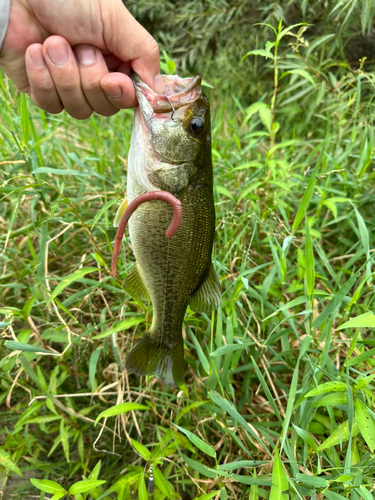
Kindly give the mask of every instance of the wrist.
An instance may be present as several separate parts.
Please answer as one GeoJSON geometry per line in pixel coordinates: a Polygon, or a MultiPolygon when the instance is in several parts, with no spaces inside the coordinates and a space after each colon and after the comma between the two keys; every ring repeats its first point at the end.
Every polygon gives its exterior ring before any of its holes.
{"type": "Polygon", "coordinates": [[[8,26],[9,22],[10,4],[11,0],[0,0],[0,50],[1,52],[2,41],[3,43],[8,26]]]}

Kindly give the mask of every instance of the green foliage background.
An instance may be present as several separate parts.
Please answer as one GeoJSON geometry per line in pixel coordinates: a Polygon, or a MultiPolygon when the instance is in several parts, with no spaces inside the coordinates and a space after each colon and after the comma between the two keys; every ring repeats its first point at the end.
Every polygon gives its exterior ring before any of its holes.
{"type": "MultiPolygon", "coordinates": [[[[373,260],[374,238],[374,145],[373,0],[273,2],[139,0],[126,5],[155,37],[164,51],[162,69],[185,75],[202,73],[211,102],[217,233],[213,258],[223,291],[222,307],[210,317],[187,312],[185,323],[186,381],[181,389],[165,387],[155,380],[144,380],[123,371],[123,362],[132,344],[147,328],[152,312],[149,305],[134,301],[110,275],[109,267],[115,231],[111,223],[126,186],[126,160],[132,125],[132,110],[107,118],[95,116],[81,123],[63,114],[54,117],[39,110],[1,74],[0,121],[0,329],[0,469],[3,498],[146,499],[150,464],[154,465],[155,499],[258,499],[374,499],[375,443],[374,381],[375,367],[373,260]]],[[[131,269],[133,259],[126,236],[119,265],[120,279],[131,269]]]]}

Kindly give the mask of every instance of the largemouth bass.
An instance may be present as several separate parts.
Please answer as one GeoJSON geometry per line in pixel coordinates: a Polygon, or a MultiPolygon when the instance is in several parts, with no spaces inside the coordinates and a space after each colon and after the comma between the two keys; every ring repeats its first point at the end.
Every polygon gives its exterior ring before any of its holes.
{"type": "Polygon", "coordinates": [[[128,160],[127,198],[119,208],[115,221],[115,226],[119,224],[127,205],[144,193],[155,191],[166,191],[181,201],[182,219],[176,234],[170,239],[166,238],[165,233],[172,219],[172,207],[163,201],[149,201],[139,206],[129,221],[130,240],[137,262],[124,280],[124,287],[132,296],[144,300],[151,299],[153,307],[153,317],[151,327],[133,348],[126,360],[126,369],[139,375],[154,374],[168,385],[181,384],[183,380],[184,364],[182,326],[187,304],[196,312],[208,312],[219,306],[221,298],[220,287],[211,262],[211,256],[214,234],[215,213],[213,195],[213,176],[211,150],[210,110],[208,101],[201,88],[200,77],[182,79],[177,76],[162,76],[165,94],[157,94],[135,75],[133,80],[139,105],[136,109],[128,160]]]}

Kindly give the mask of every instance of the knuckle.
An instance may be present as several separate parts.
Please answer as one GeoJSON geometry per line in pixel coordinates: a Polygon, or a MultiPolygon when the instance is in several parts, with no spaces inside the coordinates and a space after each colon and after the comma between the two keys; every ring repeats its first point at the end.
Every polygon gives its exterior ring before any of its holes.
{"type": "Polygon", "coordinates": [[[62,112],[63,111],[63,107],[61,106],[51,107],[49,108],[45,106],[40,109],[42,109],[47,112],[51,114],[58,114],[62,112]]]}
{"type": "Polygon", "coordinates": [[[41,93],[45,95],[50,95],[54,93],[55,93],[55,87],[51,79],[47,79],[40,81],[38,85],[37,84],[38,93],[41,93]]]}
{"type": "Polygon", "coordinates": [[[31,92],[30,85],[28,84],[24,86],[17,86],[17,88],[21,93],[25,93],[30,95],[30,90],[31,92]]]}
{"type": "Polygon", "coordinates": [[[159,57],[159,47],[157,43],[154,38],[151,37],[148,42],[147,47],[148,50],[146,51],[152,56],[159,57]]]}
{"type": "Polygon", "coordinates": [[[98,93],[102,94],[102,92],[99,79],[94,79],[90,80],[84,81],[82,83],[82,88],[84,92],[94,93],[95,92],[100,92],[98,93]]]}
{"type": "Polygon", "coordinates": [[[77,83],[74,81],[68,80],[64,80],[59,82],[58,82],[57,86],[58,86],[59,91],[66,93],[73,93],[73,92],[77,91],[78,87],[77,83]]]}
{"type": "Polygon", "coordinates": [[[63,107],[61,103],[59,102],[51,102],[47,103],[44,101],[40,101],[35,95],[31,94],[31,98],[34,104],[41,109],[51,114],[58,114],[62,112],[63,111],[63,107]]]}
{"type": "Polygon", "coordinates": [[[93,111],[92,109],[86,109],[84,110],[75,110],[71,112],[69,110],[68,112],[72,117],[78,120],[84,120],[90,117],[93,111]]]}
{"type": "Polygon", "coordinates": [[[104,110],[96,113],[99,114],[102,116],[108,117],[112,116],[117,113],[118,113],[119,109],[114,109],[110,110],[104,110]]]}

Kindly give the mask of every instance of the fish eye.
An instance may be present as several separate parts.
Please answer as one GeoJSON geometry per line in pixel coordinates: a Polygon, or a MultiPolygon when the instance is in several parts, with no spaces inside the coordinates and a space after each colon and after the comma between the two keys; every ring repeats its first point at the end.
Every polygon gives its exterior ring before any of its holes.
{"type": "Polygon", "coordinates": [[[204,123],[202,119],[198,117],[193,117],[190,121],[188,125],[188,130],[193,137],[198,137],[203,132],[204,128],[204,123]]]}

